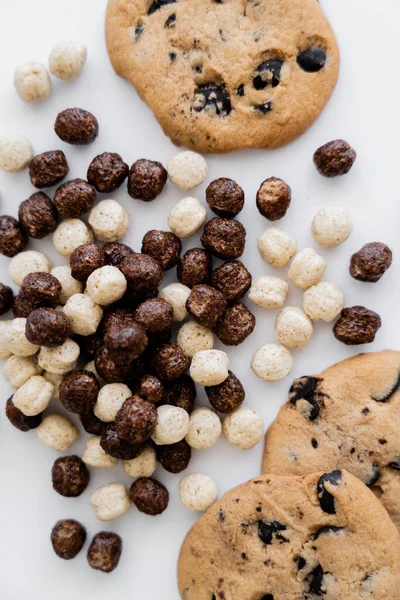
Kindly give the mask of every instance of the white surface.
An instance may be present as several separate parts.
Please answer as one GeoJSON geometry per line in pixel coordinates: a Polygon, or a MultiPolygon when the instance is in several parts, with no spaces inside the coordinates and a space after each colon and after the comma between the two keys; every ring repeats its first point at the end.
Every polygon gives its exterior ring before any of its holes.
{"type": "MultiPolygon", "coordinates": [[[[309,226],[317,209],[336,204],[349,208],[354,220],[354,233],[342,247],[321,253],[329,260],[325,278],[343,286],[347,305],[362,303],[380,313],[384,323],[375,343],[369,347],[347,348],[333,338],[330,324],[319,324],[308,348],[294,352],[293,376],[317,372],[331,363],[361,351],[397,347],[400,330],[398,311],[400,281],[396,276],[400,246],[399,233],[398,139],[400,122],[398,73],[400,20],[400,7],[397,0],[322,0],[337,34],[343,56],[340,82],[329,105],[315,126],[295,143],[275,152],[251,151],[225,156],[209,156],[209,178],[194,194],[204,202],[204,186],[218,176],[234,177],[245,189],[247,201],[241,219],[249,231],[244,259],[254,276],[270,273],[286,276],[286,270],[274,271],[262,262],[256,250],[256,238],[267,224],[255,209],[255,193],[263,179],[271,175],[283,177],[293,188],[293,204],[281,226],[296,238],[300,248],[314,245],[309,226]],[[393,267],[377,285],[358,283],[348,275],[349,256],[365,242],[384,241],[396,252],[393,267]],[[311,161],[316,146],[342,136],[356,148],[359,157],[352,173],[331,182],[318,175],[311,161]]],[[[156,475],[170,490],[171,500],[168,510],[158,518],[146,517],[133,508],[122,518],[109,524],[97,522],[88,501],[95,487],[111,481],[131,482],[120,467],[102,472],[93,469],[89,489],[78,499],[64,499],[51,489],[50,468],[57,455],[38,441],[35,432],[23,435],[0,416],[0,597],[5,600],[65,600],[69,599],[104,600],[124,594],[137,599],[177,600],[175,569],[180,543],[196,516],[179,505],[178,478],[158,469],[156,475]],[[53,554],[48,535],[57,518],[75,517],[86,525],[89,539],[100,529],[116,530],[124,539],[124,549],[119,568],[110,576],[89,569],[84,551],[72,562],[61,561],[53,554]]],[[[128,164],[141,157],[159,160],[166,164],[176,151],[129,84],[115,77],[107,58],[103,36],[103,23],[106,0],[2,0],[0,8],[0,133],[17,130],[31,139],[36,152],[59,148],[66,152],[71,168],[71,177],[83,177],[93,156],[105,150],[120,152],[128,164]],[[31,59],[46,60],[55,42],[66,37],[88,45],[88,62],[80,78],[73,85],[54,80],[53,94],[48,102],[33,106],[21,102],[12,86],[14,66],[31,59]],[[59,141],[51,127],[59,110],[76,105],[92,111],[100,122],[100,134],[93,146],[72,148],[59,141]]],[[[249,369],[251,355],[260,345],[274,341],[273,325],[275,313],[253,308],[258,320],[256,331],[239,349],[229,350],[232,370],[241,378],[247,390],[247,404],[263,414],[268,425],[285,399],[292,376],[275,385],[259,382],[249,369]]],[[[188,472],[202,471],[216,479],[221,492],[258,473],[262,444],[248,452],[240,451],[221,439],[213,449],[195,452],[188,472]]],[[[130,199],[124,188],[114,195],[131,213],[131,230],[125,241],[139,250],[142,236],[149,228],[166,228],[169,209],[185,194],[170,183],[164,193],[151,205],[130,199]]],[[[0,174],[0,212],[16,215],[18,204],[33,192],[26,170],[18,175],[0,174]]],[[[47,251],[56,265],[66,263],[47,243],[31,243],[29,247],[47,251]]],[[[10,284],[7,258],[0,257],[0,280],[10,284]]],[[[286,305],[299,304],[302,293],[292,287],[286,305]]],[[[1,379],[2,407],[12,391],[1,379]]],[[[82,434],[73,450],[81,455],[87,434],[82,434]]],[[[184,249],[198,245],[197,237],[184,241],[184,249]]],[[[203,392],[199,393],[200,404],[207,404],[203,392]]]]}

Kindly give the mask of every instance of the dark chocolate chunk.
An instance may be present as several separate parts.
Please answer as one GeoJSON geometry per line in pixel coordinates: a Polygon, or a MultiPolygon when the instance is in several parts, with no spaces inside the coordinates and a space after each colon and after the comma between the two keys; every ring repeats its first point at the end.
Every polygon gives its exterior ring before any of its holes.
{"type": "Polygon", "coordinates": [[[260,520],[258,522],[258,535],[262,542],[268,545],[272,543],[273,538],[274,534],[278,540],[283,541],[289,541],[281,535],[279,532],[287,530],[287,526],[277,521],[267,522],[260,520]]]}
{"type": "Polygon", "coordinates": [[[336,514],[335,502],[335,498],[327,491],[325,487],[325,483],[327,482],[334,486],[338,485],[342,478],[342,474],[340,470],[335,470],[330,473],[326,473],[322,475],[319,479],[317,486],[317,493],[320,505],[323,511],[329,514],[336,514]]]}
{"type": "Polygon", "coordinates": [[[297,58],[297,62],[300,67],[305,71],[310,73],[314,73],[320,71],[325,65],[327,57],[326,53],[323,49],[316,47],[311,47],[298,54],[297,58]]]}
{"type": "Polygon", "coordinates": [[[212,82],[200,85],[196,88],[193,107],[196,112],[200,112],[204,110],[208,112],[212,112],[219,116],[228,116],[232,109],[230,98],[225,86],[212,82]]]}
{"type": "Polygon", "coordinates": [[[176,0],[154,0],[150,6],[149,10],[148,11],[148,15],[150,15],[160,9],[164,6],[176,2],[176,0]]]}
{"type": "Polygon", "coordinates": [[[259,65],[254,73],[253,80],[253,84],[256,90],[262,90],[269,86],[275,87],[279,85],[280,81],[281,71],[283,65],[283,61],[279,59],[269,59],[259,65]]]}

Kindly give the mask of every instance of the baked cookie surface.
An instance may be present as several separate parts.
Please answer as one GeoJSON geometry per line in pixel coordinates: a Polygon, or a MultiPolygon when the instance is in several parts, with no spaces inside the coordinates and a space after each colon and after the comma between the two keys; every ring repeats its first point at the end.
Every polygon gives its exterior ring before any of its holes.
{"type": "Polygon", "coordinates": [[[106,21],[106,36],[109,55],[116,72],[133,83],[142,99],[150,106],[164,131],[175,143],[202,152],[225,152],[249,147],[271,148],[280,146],[296,138],[310,126],[322,111],[336,84],[339,65],[339,53],[333,32],[317,0],[109,0],[106,21]]]}
{"type": "Polygon", "coordinates": [[[285,475],[295,475],[311,473],[322,470],[346,469],[374,490],[398,527],[400,528],[400,352],[383,351],[378,353],[359,355],[336,364],[315,377],[305,377],[295,380],[289,392],[289,400],[281,409],[276,420],[267,431],[262,468],[263,473],[275,473],[285,475]]]}
{"type": "Polygon", "coordinates": [[[397,599],[400,580],[400,540],[395,526],[373,493],[360,481],[345,471],[330,472],[298,477],[260,476],[230,491],[212,506],[191,529],[182,546],[178,566],[179,591],[183,600],[316,600],[322,597],[327,600],[397,599]]]}

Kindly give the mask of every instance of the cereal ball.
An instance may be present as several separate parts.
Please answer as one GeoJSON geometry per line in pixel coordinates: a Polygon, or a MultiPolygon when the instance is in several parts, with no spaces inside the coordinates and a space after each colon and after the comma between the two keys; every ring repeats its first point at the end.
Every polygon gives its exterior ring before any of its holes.
{"type": "Polygon", "coordinates": [[[94,361],[95,368],[99,376],[109,383],[124,381],[128,376],[130,368],[130,363],[118,364],[112,359],[109,351],[105,346],[101,346],[96,353],[94,361]]]}
{"type": "Polygon", "coordinates": [[[33,416],[37,415],[45,410],[51,401],[53,392],[53,385],[47,381],[41,376],[33,376],[17,390],[13,397],[13,404],[27,416],[33,416]]]}
{"type": "Polygon", "coordinates": [[[191,151],[183,151],[175,155],[169,162],[167,167],[168,175],[171,181],[180,188],[185,190],[193,188],[201,184],[205,179],[207,175],[207,164],[205,160],[201,155],[191,151]]]}
{"type": "Polygon", "coordinates": [[[246,240],[246,231],[243,225],[237,221],[232,219],[213,218],[205,224],[203,235],[201,237],[201,243],[209,252],[218,258],[225,260],[237,259],[243,254],[246,240]]]}
{"type": "Polygon", "coordinates": [[[336,284],[329,282],[321,282],[316,285],[306,290],[303,296],[303,310],[310,319],[315,320],[322,320],[326,322],[329,322],[335,319],[339,314],[343,308],[344,304],[344,297],[342,292],[336,284]]]}
{"type": "Polygon", "coordinates": [[[157,410],[157,423],[152,435],[152,439],[157,445],[172,444],[179,442],[187,435],[189,428],[189,415],[185,410],[176,406],[168,405],[162,405],[157,410]]]}
{"type": "Polygon", "coordinates": [[[98,394],[97,400],[93,409],[96,416],[101,420],[105,422],[110,422],[114,421],[119,410],[126,399],[132,395],[131,390],[124,383],[111,383],[113,384],[108,384],[101,388],[98,394]]]}
{"type": "Polygon", "coordinates": [[[62,287],[60,283],[54,276],[49,273],[43,272],[32,272],[24,277],[19,294],[20,295],[27,297],[41,306],[46,306],[55,308],[61,295],[62,287]]]}
{"type": "Polygon", "coordinates": [[[29,273],[40,272],[49,273],[51,269],[51,264],[48,258],[40,252],[31,250],[29,251],[22,252],[12,258],[9,265],[9,273],[12,280],[17,286],[21,286],[24,279],[29,273]]]}
{"type": "Polygon", "coordinates": [[[116,318],[109,322],[105,322],[104,344],[112,361],[118,364],[123,365],[136,359],[143,353],[147,346],[148,342],[148,338],[143,327],[131,317],[127,317],[116,318]]]}
{"type": "Polygon", "coordinates": [[[4,315],[11,309],[14,299],[14,295],[12,289],[8,286],[4,284],[0,283],[0,315],[4,315]]]}
{"type": "Polygon", "coordinates": [[[254,330],[256,322],[256,318],[243,303],[238,302],[227,309],[218,320],[214,328],[214,332],[220,341],[224,344],[230,346],[235,346],[241,344],[254,330]]]}
{"type": "Polygon", "coordinates": [[[252,281],[251,275],[244,265],[239,261],[231,261],[225,263],[216,269],[215,270],[212,275],[212,286],[222,293],[229,302],[235,302],[241,299],[248,291],[251,285],[252,281]]]}
{"type": "Polygon", "coordinates": [[[64,375],[62,375],[56,374],[45,371],[43,373],[43,377],[49,382],[53,385],[53,399],[59,399],[59,389],[62,381],[64,377],[64,375]]]}
{"type": "Polygon", "coordinates": [[[1,254],[7,257],[14,257],[25,248],[28,242],[28,237],[26,233],[22,228],[19,222],[11,216],[4,215],[0,217],[0,254],[1,254]]]}
{"type": "Polygon", "coordinates": [[[377,332],[381,326],[381,318],[377,313],[362,306],[354,306],[349,308],[345,308],[341,311],[340,316],[334,326],[333,330],[335,338],[347,345],[355,345],[371,343],[374,341],[377,332]]]}
{"type": "MultiPolygon", "coordinates": [[[[129,167],[123,160],[119,154],[105,152],[95,157],[88,168],[87,177],[88,182],[99,192],[104,193],[110,193],[119,188],[128,176],[129,172],[129,167]]],[[[116,241],[110,239],[102,241],[116,241]]]]}
{"type": "Polygon", "coordinates": [[[78,247],[82,245],[93,241],[93,234],[83,221],[76,219],[67,219],[59,224],[53,236],[53,242],[54,246],[59,253],[68,258],[72,255],[73,251],[78,247]]]}
{"type": "Polygon", "coordinates": [[[187,371],[190,365],[190,359],[186,357],[181,348],[175,343],[168,343],[162,345],[155,349],[153,357],[153,362],[156,375],[163,381],[170,382],[176,380],[187,371]]]}
{"type": "Polygon", "coordinates": [[[40,308],[31,312],[27,317],[25,333],[29,342],[35,345],[52,347],[61,346],[66,340],[70,333],[70,322],[68,317],[60,310],[48,308],[40,308]]]}
{"type": "Polygon", "coordinates": [[[87,440],[84,452],[82,458],[83,461],[86,465],[97,468],[112,468],[118,464],[118,459],[115,458],[106,453],[100,444],[101,438],[100,436],[95,436],[87,440]]]}
{"type": "Polygon", "coordinates": [[[48,151],[33,157],[29,165],[29,172],[32,185],[37,188],[51,187],[51,186],[55,185],[65,178],[69,171],[69,167],[65,155],[62,151],[57,150],[55,151],[48,151]]]}
{"type": "Polygon", "coordinates": [[[190,295],[191,291],[189,287],[180,283],[172,283],[163,288],[159,293],[159,298],[162,299],[171,305],[173,309],[173,321],[179,322],[184,320],[188,314],[186,307],[186,303],[190,295]]]}
{"type": "Polygon", "coordinates": [[[288,375],[292,369],[293,361],[291,354],[284,346],[276,344],[268,344],[261,347],[253,356],[251,364],[252,371],[263,381],[277,381],[282,379],[288,375]]]}
{"type": "Polygon", "coordinates": [[[297,252],[297,244],[295,240],[290,237],[287,233],[280,229],[271,227],[266,229],[263,234],[260,235],[257,241],[257,246],[262,259],[274,267],[279,268],[284,267],[297,252]]]}
{"type": "MultiPolygon", "coordinates": [[[[106,424],[100,420],[94,415],[93,410],[89,410],[88,412],[79,416],[82,425],[85,431],[91,435],[100,436],[102,435],[106,427],[106,424]]],[[[85,370],[88,370],[86,364],[85,370]]]]}
{"type": "Polygon", "coordinates": [[[228,378],[219,385],[211,386],[205,388],[207,396],[212,407],[216,410],[222,413],[231,413],[241,405],[245,398],[245,391],[239,379],[230,371],[229,372],[228,378]]]}
{"type": "Polygon", "coordinates": [[[164,485],[154,479],[142,477],[136,480],[131,486],[129,492],[129,496],[133,504],[136,506],[139,511],[151,516],[155,516],[160,514],[166,510],[169,500],[169,495],[168,491],[164,485]]]}
{"type": "Polygon", "coordinates": [[[39,351],[39,346],[31,343],[27,340],[25,332],[26,328],[26,318],[18,318],[13,320],[6,330],[6,341],[9,351],[13,354],[20,357],[26,357],[31,356],[39,351]]]}
{"type": "Polygon", "coordinates": [[[166,170],[160,162],[143,159],[135,161],[131,167],[128,180],[128,193],[132,198],[141,200],[147,202],[153,201],[162,191],[166,183],[168,175],[166,170]]]}
{"type": "Polygon", "coordinates": [[[70,257],[71,275],[73,278],[79,281],[85,282],[92,273],[97,269],[99,269],[104,266],[105,258],[103,248],[94,243],[86,243],[75,248],[70,257]]]}
{"type": "Polygon", "coordinates": [[[329,178],[347,174],[351,169],[356,159],[356,153],[352,147],[346,142],[340,139],[329,142],[317,149],[314,155],[314,163],[319,173],[324,176],[329,178]]]}
{"type": "Polygon", "coordinates": [[[188,358],[192,358],[198,351],[212,349],[214,345],[214,336],[211,330],[194,321],[190,321],[182,326],[178,332],[177,341],[178,344],[188,358]]]}
{"type": "Polygon", "coordinates": [[[177,267],[177,277],[181,284],[191,288],[196,285],[211,283],[212,263],[211,255],[203,249],[197,248],[192,248],[187,251],[178,262],[177,267]]]}
{"type": "Polygon", "coordinates": [[[301,348],[306,346],[310,341],[313,331],[313,326],[311,321],[305,313],[300,308],[294,307],[287,307],[278,313],[275,322],[275,331],[278,342],[284,346],[290,348],[301,348]]]}
{"type": "Polygon", "coordinates": [[[312,248],[305,248],[295,256],[289,268],[288,275],[289,280],[296,286],[302,289],[306,289],[318,283],[324,275],[326,268],[326,260],[321,256],[312,248]]]}
{"type": "Polygon", "coordinates": [[[9,349],[8,344],[8,329],[12,323],[11,319],[6,321],[0,321],[0,360],[5,360],[9,358],[12,354],[9,349]]]}
{"type": "Polygon", "coordinates": [[[136,291],[144,293],[157,290],[162,280],[162,270],[158,262],[149,256],[144,254],[133,254],[133,255],[124,259],[119,267],[125,276],[129,286],[133,287],[136,291]]]}
{"type": "Polygon", "coordinates": [[[14,299],[12,307],[13,314],[15,318],[27,318],[32,311],[41,306],[42,303],[35,298],[27,294],[22,291],[21,290],[14,299]]]}
{"type": "Polygon", "coordinates": [[[206,200],[212,211],[220,217],[227,218],[234,218],[243,209],[244,203],[244,191],[236,182],[228,178],[220,178],[210,183],[206,190],[206,200]]]}
{"type": "Polygon", "coordinates": [[[99,391],[99,384],[94,374],[88,371],[82,370],[74,370],[66,374],[60,386],[59,393],[61,403],[65,409],[71,412],[79,414],[84,414],[94,407],[99,391]]]}
{"type": "Polygon", "coordinates": [[[81,72],[85,64],[87,56],[87,47],[72,41],[59,41],[53,48],[49,57],[49,69],[52,75],[65,81],[72,81],[76,79],[81,72]]]}
{"type": "Polygon", "coordinates": [[[34,416],[27,416],[19,409],[15,406],[13,402],[13,398],[12,397],[7,400],[5,413],[9,421],[14,427],[23,432],[27,432],[38,427],[40,425],[42,418],[42,412],[34,416]]]}
{"type": "Polygon", "coordinates": [[[83,284],[72,277],[71,268],[66,265],[62,266],[54,267],[51,271],[51,275],[57,279],[61,285],[61,293],[58,301],[62,304],[66,304],[70,297],[83,292],[83,284]]]}
{"type": "Polygon", "coordinates": [[[65,315],[69,318],[72,332],[84,336],[94,334],[98,327],[103,316],[103,311],[102,307],[95,303],[89,295],[85,294],[75,294],[68,299],[65,305],[64,310],[65,315]]]}
{"type": "Polygon", "coordinates": [[[54,348],[42,347],[39,352],[38,361],[40,366],[47,371],[54,374],[61,375],[65,374],[75,368],[79,356],[80,350],[78,344],[69,338],[62,344],[64,345],[54,348]]]}
{"type": "Polygon", "coordinates": [[[216,500],[218,495],[218,491],[216,483],[211,478],[206,475],[196,473],[196,474],[187,475],[180,480],[179,489],[180,500],[185,507],[192,511],[206,511],[216,500]]]}
{"type": "Polygon", "coordinates": [[[135,311],[134,316],[135,320],[143,326],[146,331],[153,332],[165,331],[171,327],[173,315],[173,308],[171,304],[162,298],[155,298],[153,299],[149,299],[139,305],[135,311]]]}
{"type": "Polygon", "coordinates": [[[14,85],[18,94],[22,100],[29,103],[38,101],[45,100],[51,95],[51,80],[48,72],[44,65],[38,62],[28,62],[16,68],[14,75],[14,85]]]}
{"type": "Polygon", "coordinates": [[[223,313],[227,305],[225,298],[218,290],[210,286],[202,284],[193,287],[186,303],[186,308],[189,314],[199,323],[205,327],[212,328],[215,326],[219,318],[223,313]]]}
{"type": "Polygon", "coordinates": [[[148,440],[152,434],[156,426],[157,420],[157,410],[153,404],[142,399],[138,396],[132,396],[125,401],[117,414],[115,421],[116,430],[117,434],[120,438],[133,444],[140,444],[148,440]]]}
{"type": "Polygon", "coordinates": [[[111,483],[97,488],[90,498],[90,503],[98,519],[102,521],[107,521],[115,519],[123,515],[130,507],[130,500],[126,489],[124,485],[119,483],[111,483]]]}
{"type": "Polygon", "coordinates": [[[376,242],[366,244],[356,253],[351,257],[350,270],[350,274],[354,279],[365,282],[375,282],[379,281],[392,264],[392,252],[388,246],[382,243],[376,242]]]}
{"type": "Polygon", "coordinates": [[[141,477],[150,477],[155,471],[157,467],[157,456],[155,448],[151,445],[147,444],[136,458],[129,460],[123,460],[123,467],[126,474],[134,478],[141,477]]]}
{"type": "Polygon", "coordinates": [[[190,416],[189,423],[189,429],[185,438],[187,442],[192,448],[199,449],[206,449],[212,447],[218,440],[221,434],[222,428],[220,419],[215,412],[207,408],[200,408],[193,411],[190,416]]]}
{"type": "Polygon", "coordinates": [[[86,531],[82,524],[72,519],[59,520],[51,531],[51,541],[54,552],[61,558],[67,560],[75,558],[82,548],[86,540],[86,531]]]}
{"type": "Polygon", "coordinates": [[[0,138],[0,170],[7,172],[16,172],[25,168],[29,163],[33,155],[33,149],[29,140],[20,134],[9,134],[0,138]]]}
{"type": "Polygon", "coordinates": [[[267,309],[272,309],[281,307],[286,300],[288,293],[289,287],[287,282],[275,276],[260,276],[253,280],[249,293],[249,299],[259,307],[267,309]]]}
{"type": "Polygon", "coordinates": [[[143,446],[141,445],[135,445],[121,439],[116,432],[116,428],[114,423],[110,423],[104,429],[101,437],[100,444],[103,450],[109,455],[117,459],[126,460],[130,460],[137,457],[142,450],[143,446]]]}
{"type": "Polygon", "coordinates": [[[54,127],[55,132],[60,139],[66,143],[73,145],[84,145],[92,143],[98,135],[99,127],[98,122],[95,116],[89,112],[80,108],[70,108],[59,113],[56,119],[54,127]]]}
{"type": "Polygon", "coordinates": [[[88,212],[92,209],[97,197],[96,190],[87,181],[78,178],[67,182],[58,187],[54,196],[54,202],[60,214],[65,217],[70,218],[78,218],[88,212]]]}
{"type": "Polygon", "coordinates": [[[321,247],[328,248],[336,247],[346,241],[352,233],[352,223],[350,215],[346,209],[338,207],[331,207],[329,208],[320,210],[314,217],[312,224],[312,233],[315,240],[321,247]]]}
{"type": "Polygon", "coordinates": [[[143,238],[141,252],[150,256],[158,262],[163,270],[164,271],[168,270],[176,266],[179,260],[180,254],[182,250],[182,245],[181,240],[173,233],[156,230],[152,230],[147,232],[143,238]]]}
{"type": "Polygon", "coordinates": [[[118,301],[125,293],[127,286],[127,282],[125,277],[121,271],[116,267],[107,265],[95,270],[88,278],[87,283],[87,292],[94,302],[104,306],[118,301]]]}
{"type": "Polygon", "coordinates": [[[174,474],[182,472],[187,468],[191,458],[191,448],[184,438],[183,440],[174,444],[157,446],[157,451],[158,459],[163,468],[167,471],[174,474]]]}
{"type": "Polygon", "coordinates": [[[18,215],[20,223],[29,236],[35,239],[41,239],[54,232],[57,227],[58,219],[57,209],[48,196],[42,192],[37,192],[30,196],[30,198],[22,202],[19,207],[18,215]]]}
{"type": "Polygon", "coordinates": [[[3,368],[3,376],[10,384],[14,389],[18,389],[29,380],[31,376],[41,375],[43,371],[38,365],[36,357],[30,356],[26,357],[10,356],[6,361],[3,368]]]}
{"type": "Polygon", "coordinates": [[[256,413],[248,407],[240,407],[232,413],[224,420],[223,427],[223,431],[228,441],[239,448],[244,450],[252,448],[262,439],[264,432],[264,422],[261,416],[256,413]]]}
{"type": "Polygon", "coordinates": [[[138,385],[137,389],[137,393],[140,397],[149,402],[156,404],[162,401],[164,396],[164,387],[160,380],[156,377],[152,375],[143,375],[138,385]]]}
{"type": "Polygon", "coordinates": [[[89,223],[93,229],[97,239],[104,242],[115,242],[124,236],[127,232],[129,228],[129,214],[119,203],[111,199],[109,200],[103,200],[92,209],[89,215],[89,223]]]}
{"type": "Polygon", "coordinates": [[[193,409],[196,398],[196,388],[194,383],[190,376],[185,374],[177,380],[171,383],[165,385],[165,390],[163,402],[165,404],[176,406],[185,410],[190,414],[193,409]]]}
{"type": "Polygon", "coordinates": [[[202,350],[204,351],[197,352],[192,359],[190,370],[190,375],[193,380],[200,385],[209,386],[219,385],[226,380],[229,374],[228,368],[229,364],[229,360],[227,355],[225,352],[217,350],[202,350]]]}
{"type": "Polygon", "coordinates": [[[43,420],[37,431],[38,438],[46,445],[52,449],[58,451],[66,451],[74,444],[78,437],[78,431],[74,426],[69,419],[61,415],[55,414],[48,414],[43,420]]]}
{"type": "Polygon", "coordinates": [[[78,497],[83,493],[89,484],[90,475],[85,463],[77,456],[73,455],[58,458],[54,463],[52,470],[52,477],[53,489],[62,496],[69,497],[78,497]]]}
{"type": "Polygon", "coordinates": [[[168,224],[172,232],[181,238],[189,237],[195,234],[205,222],[207,214],[205,209],[195,197],[187,197],[180,200],[173,208],[169,214],[168,220],[168,224]]]}
{"type": "Polygon", "coordinates": [[[122,550],[122,540],[117,534],[110,532],[100,532],[94,536],[89,548],[87,557],[89,565],[94,569],[107,573],[112,572],[118,565],[122,550]]]}
{"type": "Polygon", "coordinates": [[[124,258],[131,256],[136,253],[129,247],[125,244],[114,242],[104,244],[103,249],[105,257],[105,264],[114,266],[119,267],[124,258]]]}
{"type": "Polygon", "coordinates": [[[291,188],[281,179],[274,177],[272,177],[265,180],[261,185],[256,196],[256,203],[260,214],[270,221],[274,221],[282,219],[285,215],[291,203],[291,188]]]}

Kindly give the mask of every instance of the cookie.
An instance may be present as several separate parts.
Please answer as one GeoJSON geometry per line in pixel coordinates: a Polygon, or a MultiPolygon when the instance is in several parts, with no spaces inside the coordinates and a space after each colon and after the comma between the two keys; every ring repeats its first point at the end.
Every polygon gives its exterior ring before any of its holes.
{"type": "Polygon", "coordinates": [[[336,84],[339,66],[339,52],[333,32],[317,0],[190,0],[109,0],[106,22],[106,35],[109,55],[117,74],[132,82],[143,100],[150,106],[164,131],[174,143],[202,152],[227,152],[247,147],[274,148],[291,141],[301,134],[315,121],[327,102],[336,84]]]}
{"type": "Polygon", "coordinates": [[[361,480],[376,493],[400,530],[400,352],[384,351],[383,352],[360,355],[345,360],[323,371],[320,375],[296,379],[289,392],[289,400],[281,409],[277,418],[267,433],[262,468],[262,473],[274,473],[284,475],[296,475],[312,473],[321,470],[346,469],[361,480]]]}
{"type": "Polygon", "coordinates": [[[301,477],[260,476],[230,491],[210,508],[191,529],[182,546],[178,567],[179,591],[183,600],[316,600],[321,597],[327,600],[397,599],[400,580],[400,540],[395,526],[372,492],[363,483],[347,472],[337,470],[329,473],[319,473],[301,477]]]}

